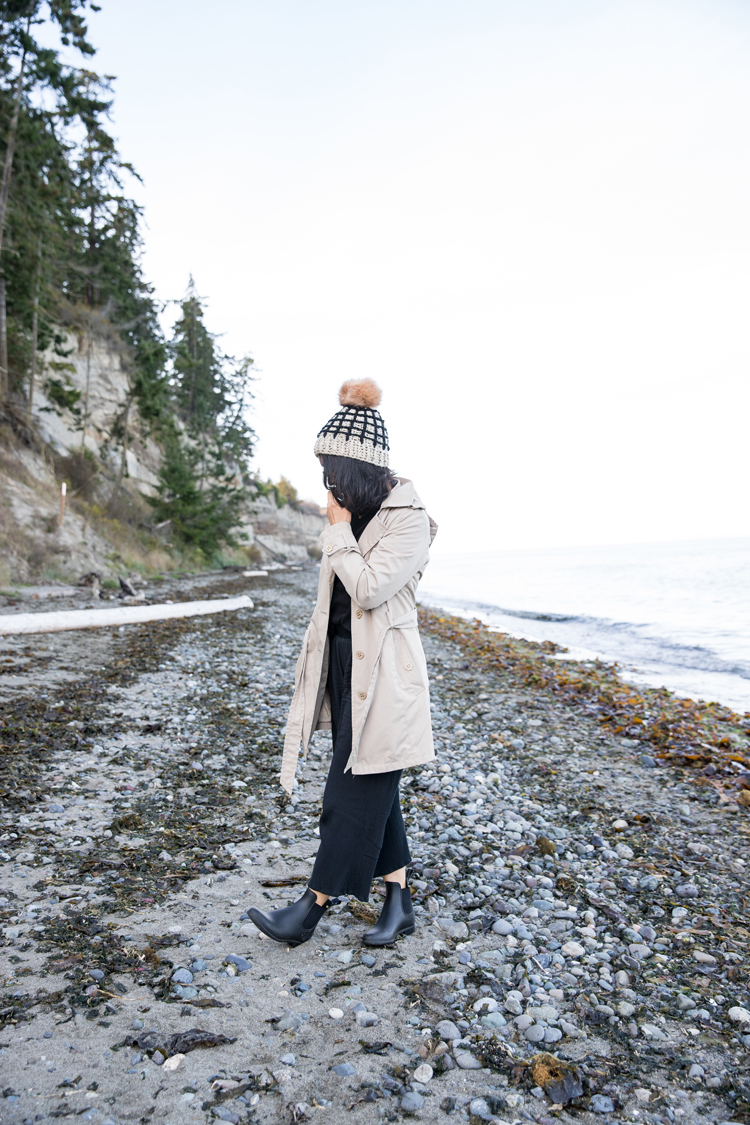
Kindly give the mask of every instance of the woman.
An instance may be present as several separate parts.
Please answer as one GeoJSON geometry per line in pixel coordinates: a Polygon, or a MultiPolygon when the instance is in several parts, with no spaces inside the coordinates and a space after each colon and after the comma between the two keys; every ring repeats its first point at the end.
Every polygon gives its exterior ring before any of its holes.
{"type": "Polygon", "coordinates": [[[305,752],[314,730],[332,729],[333,755],[324,794],[320,828],[320,843],[308,889],[295,904],[269,913],[252,907],[249,917],[266,935],[294,946],[309,940],[324,912],[338,895],[349,894],[367,902],[373,877],[385,878],[386,900],[378,922],[362,936],[365,944],[377,946],[392,944],[400,934],[414,932],[415,918],[405,872],[410,856],[400,807],[399,786],[402,770],[434,759],[426,662],[418,634],[415,595],[437,529],[409,481],[395,477],[388,468],[389,438],[378,407],[382,393],[371,379],[344,383],[339,398],[342,409],[320,430],[314,449],[324,468],[329,526],[321,533],[322,557],[317,603],[298,660],[282,761],[281,784],[291,794],[301,741],[305,752]]]}

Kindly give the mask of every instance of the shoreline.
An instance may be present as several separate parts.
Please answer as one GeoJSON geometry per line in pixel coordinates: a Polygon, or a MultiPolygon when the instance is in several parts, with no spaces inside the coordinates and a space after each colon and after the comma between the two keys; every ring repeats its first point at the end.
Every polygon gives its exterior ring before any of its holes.
{"type": "Polygon", "coordinates": [[[478,625],[421,611],[438,752],[436,761],[404,774],[402,803],[411,847],[417,932],[386,951],[364,950],[358,939],[379,905],[341,901],[307,944],[292,951],[261,937],[245,916],[248,905],[280,906],[297,895],[310,870],[331,739],[316,734],[291,801],[278,786],[281,745],[296,660],[318,574],[312,566],[247,582],[240,574],[183,581],[181,597],[248,591],[256,605],[230,619],[197,618],[97,632],[102,642],[93,654],[87,635],[6,638],[1,651],[29,669],[0,707],[5,746],[0,775],[5,820],[0,847],[3,1123],[18,1125],[48,1106],[105,1125],[161,1113],[167,1121],[277,1123],[281,1112],[342,1125],[355,1107],[365,1121],[411,1113],[422,1119],[594,1125],[607,1112],[624,1121],[661,1120],[666,1109],[689,1125],[747,1120],[750,1097],[741,1077],[750,1046],[746,976],[748,817],[721,746],[710,750],[717,775],[701,775],[670,757],[641,762],[643,746],[592,711],[592,699],[626,690],[604,668],[582,671],[550,660],[555,648],[498,636],[478,625]],[[217,1044],[171,1054],[171,1036],[199,1027],[217,1044]],[[537,1061],[544,1051],[565,1078],[561,1088],[537,1061]]]}

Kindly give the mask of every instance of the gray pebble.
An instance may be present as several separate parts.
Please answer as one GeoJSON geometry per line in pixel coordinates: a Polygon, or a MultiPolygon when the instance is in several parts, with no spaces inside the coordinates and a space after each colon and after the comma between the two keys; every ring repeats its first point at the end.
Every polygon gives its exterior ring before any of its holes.
{"type": "Polygon", "coordinates": [[[613,1101],[610,1097],[600,1094],[594,1094],[590,1100],[589,1107],[592,1112],[603,1114],[614,1112],[614,1105],[613,1101]]]}
{"type": "Polygon", "coordinates": [[[447,1042],[450,1043],[461,1038],[461,1033],[455,1023],[448,1020],[442,1020],[436,1025],[435,1030],[440,1037],[447,1042]]]}
{"type": "Polygon", "coordinates": [[[280,1057],[280,1062],[285,1065],[290,1066],[294,1066],[296,1062],[295,1054],[291,1053],[287,1053],[280,1057]]]}
{"type": "Polygon", "coordinates": [[[459,1049],[454,1052],[455,1061],[458,1067],[465,1070],[478,1069],[482,1069],[482,1064],[468,1051],[459,1049]]]}
{"type": "Polygon", "coordinates": [[[488,1121],[492,1119],[493,1115],[488,1104],[484,1098],[474,1098],[469,1105],[469,1112],[471,1116],[475,1116],[488,1121]]]}
{"type": "MultiPolygon", "coordinates": [[[[650,768],[655,768],[657,764],[656,760],[651,756],[647,754],[642,754],[639,758],[639,764],[645,767],[650,768]]],[[[603,1112],[602,1110],[597,1112],[603,1112]]]]}
{"type": "Polygon", "coordinates": [[[144,1026],[144,1022],[141,1020],[136,1018],[132,1022],[131,1026],[133,1030],[141,1030],[144,1026]]]}
{"type": "Polygon", "coordinates": [[[300,1016],[296,1013],[289,1011],[285,1011],[276,1025],[276,1029],[280,1031],[297,1030],[303,1022],[300,1016]]]}
{"type": "Polygon", "coordinates": [[[368,967],[373,967],[376,963],[376,957],[371,954],[361,954],[361,963],[368,967]]]}
{"type": "Polygon", "coordinates": [[[524,1034],[527,1041],[534,1043],[542,1042],[545,1037],[545,1028],[539,1024],[534,1024],[527,1028],[524,1034]]]}
{"type": "Polygon", "coordinates": [[[419,1110],[423,1107],[425,1100],[420,1094],[410,1091],[403,1095],[401,1099],[401,1109],[406,1112],[415,1112],[419,1110]]]}
{"type": "Polygon", "coordinates": [[[102,970],[94,969],[88,974],[95,980],[100,982],[104,978],[105,974],[102,970]]]}
{"type": "Polygon", "coordinates": [[[245,972],[252,968],[252,963],[245,958],[239,955],[229,954],[224,958],[224,962],[233,965],[239,974],[245,972]]]}
{"type": "Polygon", "coordinates": [[[172,975],[172,980],[177,983],[184,984],[191,984],[193,980],[193,975],[187,968],[178,968],[172,975]]]}
{"type": "Polygon", "coordinates": [[[347,1077],[355,1074],[356,1072],[355,1068],[350,1062],[346,1062],[337,1065],[332,1068],[333,1073],[334,1073],[341,1077],[347,1077]]]}

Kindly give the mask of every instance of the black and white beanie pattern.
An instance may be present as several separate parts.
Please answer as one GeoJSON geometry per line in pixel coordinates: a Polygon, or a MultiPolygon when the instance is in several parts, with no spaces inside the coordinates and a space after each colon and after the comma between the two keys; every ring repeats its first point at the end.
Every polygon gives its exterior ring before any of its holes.
{"type": "Polygon", "coordinates": [[[382,395],[380,389],[372,379],[367,378],[360,380],[351,380],[344,383],[339,391],[339,400],[342,407],[319,431],[313,453],[347,457],[387,468],[389,461],[389,447],[387,431],[383,420],[376,408],[380,403],[382,395]]]}

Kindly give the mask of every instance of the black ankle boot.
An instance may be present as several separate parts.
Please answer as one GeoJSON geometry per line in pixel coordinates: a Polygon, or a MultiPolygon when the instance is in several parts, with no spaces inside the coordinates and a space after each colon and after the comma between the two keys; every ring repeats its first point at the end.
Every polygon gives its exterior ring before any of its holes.
{"type": "Polygon", "coordinates": [[[377,923],[363,934],[363,943],[370,946],[384,946],[392,944],[400,934],[410,934],[414,932],[416,924],[412,903],[410,889],[406,887],[402,888],[396,882],[386,882],[386,900],[377,923]]]}
{"type": "Polygon", "coordinates": [[[287,907],[268,912],[262,911],[254,907],[248,911],[249,918],[263,933],[277,941],[296,946],[310,940],[319,921],[331,903],[330,899],[323,905],[317,905],[315,892],[308,888],[296,902],[287,907]]]}

